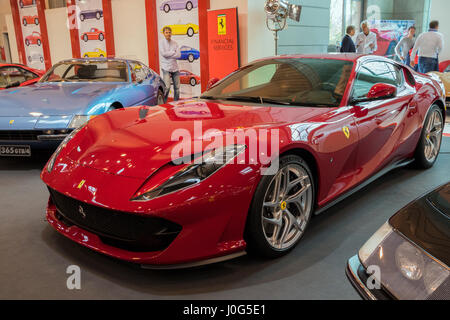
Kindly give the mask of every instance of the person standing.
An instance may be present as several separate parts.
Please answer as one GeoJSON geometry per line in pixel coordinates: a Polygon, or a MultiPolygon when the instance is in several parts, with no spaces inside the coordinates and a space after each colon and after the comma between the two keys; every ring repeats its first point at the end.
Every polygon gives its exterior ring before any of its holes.
{"type": "Polygon", "coordinates": [[[375,33],[370,31],[368,24],[368,21],[362,21],[361,26],[362,32],[358,34],[357,38],[356,39],[356,52],[360,54],[372,54],[377,51],[377,37],[375,33]]]}
{"type": "Polygon", "coordinates": [[[414,38],[416,30],[415,26],[412,26],[408,28],[408,32],[407,36],[403,37],[396,46],[395,48],[395,52],[397,56],[405,65],[409,66],[410,64],[411,58],[410,53],[414,46],[415,42],[414,38]]]}
{"type": "Polygon", "coordinates": [[[411,60],[411,66],[414,67],[415,63],[414,61],[417,53],[419,57],[418,64],[418,71],[422,73],[427,73],[431,71],[439,71],[439,53],[443,50],[444,44],[443,35],[438,32],[439,22],[435,20],[436,21],[431,21],[429,27],[430,27],[429,31],[422,34],[417,38],[416,42],[412,51],[411,60]]]}
{"type": "Polygon", "coordinates": [[[354,53],[356,52],[356,48],[352,38],[355,34],[355,27],[351,25],[349,26],[348,26],[346,30],[346,34],[343,39],[342,42],[340,52],[343,53],[354,53]]]}
{"type": "Polygon", "coordinates": [[[171,83],[173,81],[174,89],[174,101],[178,101],[180,94],[180,77],[179,68],[177,62],[177,58],[181,58],[181,52],[179,46],[175,41],[171,39],[172,35],[172,29],[166,26],[163,30],[164,38],[160,40],[159,45],[160,52],[161,58],[161,67],[163,74],[163,80],[166,86],[165,100],[167,101],[168,96],[170,91],[171,83]]]}

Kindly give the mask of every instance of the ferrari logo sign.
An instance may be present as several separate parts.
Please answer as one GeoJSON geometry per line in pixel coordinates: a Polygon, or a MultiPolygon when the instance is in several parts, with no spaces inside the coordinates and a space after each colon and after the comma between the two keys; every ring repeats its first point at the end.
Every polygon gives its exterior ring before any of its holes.
{"type": "Polygon", "coordinates": [[[224,14],[222,15],[218,15],[218,35],[225,35],[227,34],[226,27],[226,15],[224,14]]]}
{"type": "Polygon", "coordinates": [[[10,120],[9,123],[11,125],[16,121],[14,120],[10,120]]]}
{"type": "Polygon", "coordinates": [[[84,180],[82,180],[79,184],[77,188],[80,189],[82,188],[86,181],[84,180]]]}
{"type": "Polygon", "coordinates": [[[342,128],[344,129],[342,129],[347,139],[351,138],[350,137],[350,131],[348,127],[346,126],[344,127],[342,128]]]}

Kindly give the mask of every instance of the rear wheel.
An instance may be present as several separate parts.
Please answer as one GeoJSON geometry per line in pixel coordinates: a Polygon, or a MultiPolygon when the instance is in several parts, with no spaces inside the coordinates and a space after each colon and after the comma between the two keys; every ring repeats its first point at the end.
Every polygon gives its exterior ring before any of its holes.
{"type": "Polygon", "coordinates": [[[197,82],[195,78],[191,78],[190,81],[191,86],[196,86],[197,82]]]}
{"type": "Polygon", "coordinates": [[[269,258],[279,257],[287,253],[295,247],[303,236],[313,212],[315,195],[314,180],[309,166],[301,157],[294,155],[287,155],[280,159],[278,172],[274,175],[263,177],[256,190],[247,219],[245,238],[248,252],[269,258]]]}
{"type": "Polygon", "coordinates": [[[164,12],[166,12],[166,13],[170,12],[170,6],[167,4],[165,4],[164,7],[164,12]]]}
{"type": "Polygon", "coordinates": [[[163,90],[158,90],[157,101],[157,105],[161,105],[165,103],[165,99],[164,94],[162,91],[163,90]]]}
{"type": "Polygon", "coordinates": [[[188,59],[188,60],[190,63],[194,62],[195,59],[193,54],[189,54],[188,59]]]}
{"type": "Polygon", "coordinates": [[[101,19],[101,15],[100,12],[97,12],[96,15],[96,19],[99,20],[101,19]]]}
{"type": "Polygon", "coordinates": [[[186,4],[186,10],[189,11],[193,9],[193,5],[191,1],[188,1],[186,4]]]}
{"type": "Polygon", "coordinates": [[[192,37],[194,34],[195,33],[193,28],[192,27],[188,27],[190,28],[187,30],[187,35],[190,37],[192,37]]]}
{"type": "Polygon", "coordinates": [[[104,35],[105,34],[101,33],[99,35],[99,40],[102,41],[104,40],[104,35]]]}
{"type": "Polygon", "coordinates": [[[88,37],[85,33],[85,35],[83,35],[83,39],[86,43],[88,41],[88,37]]]}
{"type": "Polygon", "coordinates": [[[41,40],[38,39],[37,41],[37,45],[40,46],[41,46],[41,40]]]}
{"type": "Polygon", "coordinates": [[[25,19],[23,19],[23,25],[26,26],[27,26],[27,20],[25,19]]]}
{"type": "Polygon", "coordinates": [[[85,20],[85,18],[84,14],[80,14],[80,20],[83,21],[85,20]]]}
{"type": "Polygon", "coordinates": [[[441,146],[443,131],[443,125],[444,127],[442,111],[437,105],[433,105],[430,110],[426,118],[419,142],[415,152],[415,163],[419,168],[426,169],[430,168],[433,166],[437,159],[441,146]]]}
{"type": "Polygon", "coordinates": [[[25,43],[28,47],[30,44],[29,40],[27,39],[26,38],[25,43]]]}
{"type": "Polygon", "coordinates": [[[39,25],[39,19],[37,18],[35,18],[35,25],[39,25]]]}

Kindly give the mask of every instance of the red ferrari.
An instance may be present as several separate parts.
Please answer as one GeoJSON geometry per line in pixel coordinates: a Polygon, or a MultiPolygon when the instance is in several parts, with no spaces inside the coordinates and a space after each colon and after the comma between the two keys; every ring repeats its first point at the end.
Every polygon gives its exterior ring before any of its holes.
{"type": "Polygon", "coordinates": [[[36,4],[36,0],[20,0],[19,3],[20,8],[23,8],[29,6],[34,6],[36,4]]]}
{"type": "Polygon", "coordinates": [[[191,86],[195,86],[201,83],[200,78],[200,77],[189,71],[185,70],[180,70],[180,83],[183,84],[190,84],[191,86]]]}
{"type": "Polygon", "coordinates": [[[45,72],[42,70],[33,69],[21,64],[0,64],[0,90],[21,86],[25,86],[30,85],[36,83],[45,72]]]}
{"type": "Polygon", "coordinates": [[[24,26],[31,24],[39,25],[39,19],[37,15],[33,16],[24,16],[22,21],[24,26]]]}
{"type": "Polygon", "coordinates": [[[247,252],[267,257],[278,257],[292,250],[304,235],[312,215],[320,213],[393,169],[414,162],[420,168],[431,168],[439,155],[445,116],[442,87],[429,76],[419,74],[384,57],[349,55],[315,55],[283,56],[257,61],[240,69],[218,82],[210,81],[209,89],[199,98],[175,102],[155,107],[136,107],[116,110],[97,117],[71,133],[49,160],[41,175],[50,192],[46,219],[55,230],[79,244],[104,254],[151,268],[177,268],[210,263],[237,257],[247,252]]]}
{"type": "Polygon", "coordinates": [[[28,46],[33,45],[37,44],[35,45],[41,46],[42,41],[41,39],[41,35],[39,32],[35,31],[30,35],[25,38],[25,44],[28,46]]]}
{"type": "Polygon", "coordinates": [[[81,35],[81,39],[85,41],[86,42],[89,40],[98,40],[102,41],[106,38],[105,37],[104,31],[102,31],[96,28],[91,28],[89,32],[86,32],[81,35]]]}

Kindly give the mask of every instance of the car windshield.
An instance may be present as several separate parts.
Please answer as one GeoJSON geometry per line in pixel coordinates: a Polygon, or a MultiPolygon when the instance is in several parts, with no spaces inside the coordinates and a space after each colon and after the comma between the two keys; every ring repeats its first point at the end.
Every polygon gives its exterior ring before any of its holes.
{"type": "Polygon", "coordinates": [[[51,68],[42,78],[40,82],[128,82],[128,69],[126,63],[119,61],[75,61],[73,62],[66,62],[60,63],[51,68]]]}
{"type": "Polygon", "coordinates": [[[439,189],[431,194],[428,198],[429,201],[440,211],[447,216],[450,217],[450,184],[447,184],[447,185],[439,189]]]}
{"type": "Polygon", "coordinates": [[[353,62],[341,60],[329,59],[287,58],[281,58],[257,62],[248,66],[244,67],[228,76],[201,96],[205,99],[219,99],[250,102],[301,106],[323,106],[335,107],[340,105],[343,96],[353,67],[353,62]]]}

